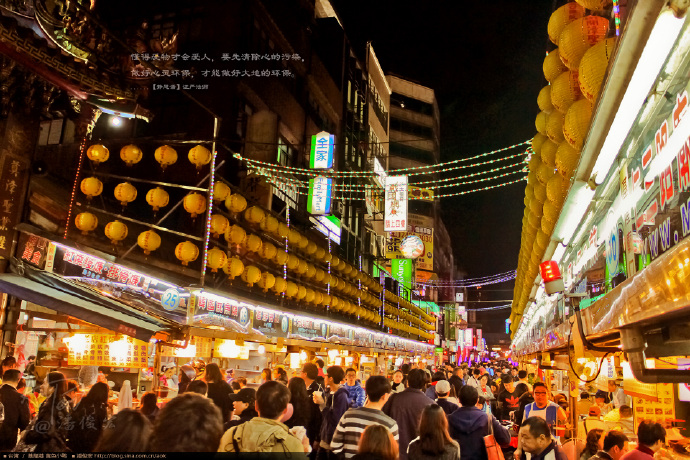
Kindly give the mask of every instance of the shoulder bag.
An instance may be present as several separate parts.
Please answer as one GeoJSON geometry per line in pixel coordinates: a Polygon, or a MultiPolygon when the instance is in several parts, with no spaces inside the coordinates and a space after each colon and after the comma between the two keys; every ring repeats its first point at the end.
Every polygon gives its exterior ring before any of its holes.
{"type": "Polygon", "coordinates": [[[503,453],[500,447],[496,442],[493,430],[493,418],[491,415],[487,415],[488,421],[488,428],[489,434],[484,437],[484,443],[486,448],[488,460],[505,460],[503,453]]]}

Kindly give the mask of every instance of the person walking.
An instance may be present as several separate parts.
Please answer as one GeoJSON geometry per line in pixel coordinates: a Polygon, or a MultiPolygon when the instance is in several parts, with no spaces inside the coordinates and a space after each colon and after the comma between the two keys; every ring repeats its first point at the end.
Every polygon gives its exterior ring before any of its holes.
{"type": "Polygon", "coordinates": [[[549,400],[549,392],[545,384],[541,382],[536,382],[533,387],[533,392],[534,402],[526,405],[523,416],[520,422],[532,416],[537,416],[543,418],[551,428],[552,435],[557,435],[556,427],[565,425],[567,420],[566,412],[556,403],[549,400]]]}
{"type": "Polygon", "coordinates": [[[232,411],[232,402],[229,397],[230,393],[233,393],[229,384],[223,379],[219,366],[215,363],[210,363],[206,365],[204,379],[208,386],[207,393],[207,397],[212,400],[215,405],[219,408],[223,417],[223,424],[230,422],[230,415],[232,411]]]}
{"type": "Polygon", "coordinates": [[[258,414],[255,408],[256,392],[253,388],[244,388],[237,393],[229,395],[233,405],[233,420],[229,421],[223,428],[228,429],[233,426],[236,426],[249,421],[258,415],[258,414]]]}
{"type": "Polygon", "coordinates": [[[29,425],[30,419],[30,411],[28,398],[17,391],[17,387],[21,378],[21,372],[17,369],[7,369],[3,375],[3,383],[0,387],[0,404],[4,410],[4,419],[0,424],[0,451],[6,452],[11,450],[16,446],[18,433],[29,425]]]}
{"type": "Polygon", "coordinates": [[[452,376],[448,379],[449,383],[455,388],[455,394],[459,396],[461,388],[464,386],[463,372],[461,367],[455,367],[453,370],[452,376]]]}
{"type": "Polygon", "coordinates": [[[510,443],[510,432],[493,417],[489,417],[487,413],[476,407],[478,400],[478,393],[475,387],[467,385],[461,389],[460,397],[461,407],[448,417],[449,431],[451,436],[461,447],[460,455],[462,460],[487,460],[487,453],[483,438],[489,434],[489,423],[491,423],[496,441],[499,445],[506,446],[510,443]]]}
{"type": "MultiPolygon", "coordinates": [[[[188,392],[172,399],[162,408],[154,424],[149,446],[151,452],[215,452],[218,448],[223,432],[223,424],[221,412],[211,400],[198,394],[188,392]]],[[[207,370],[213,363],[207,365],[207,370]]]]}
{"type": "Polygon", "coordinates": [[[587,434],[585,447],[581,455],[579,460],[588,460],[592,457],[596,455],[603,447],[604,436],[604,430],[600,429],[591,429],[587,434]]]}
{"type": "Polygon", "coordinates": [[[312,453],[309,455],[312,460],[315,458],[319,442],[319,436],[322,419],[322,415],[319,406],[314,401],[314,393],[323,394],[324,388],[318,382],[318,366],[314,363],[304,363],[300,376],[304,381],[307,389],[308,405],[310,414],[308,423],[305,427],[307,432],[307,436],[312,444],[312,453]]]}
{"type": "Polygon", "coordinates": [[[438,397],[435,402],[441,407],[446,415],[449,415],[459,408],[459,405],[454,403],[449,400],[449,396],[451,391],[451,386],[449,382],[445,380],[437,381],[436,388],[436,392],[438,397]]]}
{"type": "Polygon", "coordinates": [[[590,460],[620,460],[623,455],[629,451],[628,438],[625,434],[619,431],[613,430],[606,434],[603,443],[603,448],[594,455],[590,460]]]}
{"type": "MultiPolygon", "coordinates": [[[[419,432],[419,437],[410,442],[407,450],[408,460],[460,460],[460,448],[458,443],[450,437],[448,430],[448,423],[445,411],[440,405],[434,404],[426,407],[423,411],[420,423],[419,432]]],[[[447,382],[444,380],[439,382],[447,382]]]]}
{"type": "Polygon", "coordinates": [[[352,459],[355,460],[398,460],[399,456],[399,446],[388,429],[381,425],[375,424],[367,427],[364,431],[360,440],[357,453],[352,459]]]}
{"type": "Polygon", "coordinates": [[[291,417],[283,423],[290,428],[297,426],[301,426],[307,428],[310,422],[311,414],[311,407],[314,403],[310,400],[304,380],[299,377],[294,377],[289,380],[288,387],[291,394],[290,403],[293,408],[293,413],[291,417]]]}
{"type": "Polygon", "coordinates": [[[357,380],[357,371],[353,368],[348,368],[346,371],[345,383],[343,386],[348,393],[350,407],[356,408],[364,406],[366,395],[364,390],[357,380]]]}
{"type": "Polygon", "coordinates": [[[646,420],[639,423],[637,435],[638,437],[638,444],[636,448],[621,456],[621,460],[653,460],[654,454],[662,448],[666,440],[666,430],[661,424],[646,420]]]}
{"type": "Polygon", "coordinates": [[[107,406],[109,391],[109,386],[101,382],[97,382],[92,386],[87,395],[83,397],[74,410],[72,414],[73,428],[69,433],[67,445],[72,452],[92,452],[101,434],[103,425],[107,417],[107,406]]]}
{"type": "Polygon", "coordinates": [[[317,393],[314,396],[314,402],[320,405],[322,415],[322,423],[319,435],[320,438],[319,449],[317,456],[320,460],[335,460],[336,456],[332,452],[331,442],[337,426],[341,418],[349,407],[349,399],[347,391],[341,386],[344,378],[344,372],[342,368],[338,366],[329,366],[326,371],[325,382],[329,390],[325,396],[319,397],[317,393]]]}
{"type": "Polygon", "coordinates": [[[467,379],[466,384],[467,385],[472,386],[476,388],[480,388],[480,384],[479,380],[481,375],[481,371],[477,368],[476,368],[472,370],[472,375],[467,379]]]}
{"type": "Polygon", "coordinates": [[[71,416],[69,403],[65,396],[67,392],[67,381],[61,372],[49,372],[45,378],[41,387],[41,392],[47,399],[42,403],[32,429],[26,431],[21,440],[22,444],[26,446],[36,445],[33,452],[63,452],[67,451],[66,443],[71,416]]]}
{"type": "MultiPolygon", "coordinates": [[[[434,403],[434,401],[427,397],[422,390],[425,384],[425,372],[420,369],[412,369],[408,375],[408,388],[402,392],[392,395],[383,407],[383,412],[396,421],[399,431],[399,442],[401,446],[408,446],[410,441],[418,436],[418,430],[422,412],[425,407],[434,403]]],[[[400,453],[401,460],[407,460],[407,454],[406,449],[402,449],[400,453]]]]}
{"type": "Polygon", "coordinates": [[[381,410],[391,395],[391,385],[384,376],[372,376],[366,382],[366,404],[360,408],[350,408],[341,418],[336,428],[331,444],[334,454],[340,454],[347,459],[355,457],[361,436],[367,426],[377,424],[384,426],[391,432],[396,442],[399,440],[398,424],[381,410]]]}
{"type": "MultiPolygon", "coordinates": [[[[155,392],[147,392],[141,397],[140,404],[138,410],[143,414],[153,423],[159,412],[159,409],[157,405],[158,401],[157,396],[155,392]]],[[[199,381],[197,382],[205,384],[206,386],[205,382],[199,381]]]]}
{"type": "Polygon", "coordinates": [[[139,411],[131,409],[125,409],[111,418],[105,425],[102,433],[93,451],[98,452],[147,452],[149,441],[153,428],[149,418],[139,411]]]}
{"type": "Polygon", "coordinates": [[[568,460],[566,455],[551,434],[551,430],[546,421],[540,417],[534,416],[528,418],[522,422],[519,434],[519,441],[522,448],[514,453],[516,459],[522,459],[524,454],[527,460],[568,460]]]}
{"type": "Polygon", "coordinates": [[[488,374],[483,374],[480,378],[480,385],[478,389],[478,395],[484,397],[487,401],[493,399],[494,397],[493,393],[489,384],[489,380],[490,378],[488,374]]]}

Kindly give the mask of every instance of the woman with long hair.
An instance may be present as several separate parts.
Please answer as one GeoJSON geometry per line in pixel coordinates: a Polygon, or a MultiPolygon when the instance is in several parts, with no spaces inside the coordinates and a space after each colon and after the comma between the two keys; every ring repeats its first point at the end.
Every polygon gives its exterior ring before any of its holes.
{"type": "Polygon", "coordinates": [[[192,366],[188,365],[181,365],[180,370],[178,377],[179,384],[178,385],[178,394],[182,394],[186,391],[188,386],[196,377],[196,372],[192,366]]]}
{"type": "Polygon", "coordinates": [[[95,447],[93,452],[146,452],[148,449],[148,444],[152,431],[152,425],[148,418],[140,412],[132,409],[124,409],[110,419],[103,430],[102,434],[95,447]]]}
{"type": "Polygon", "coordinates": [[[67,380],[61,372],[50,372],[45,378],[41,386],[41,393],[47,398],[41,405],[33,427],[27,431],[22,440],[23,445],[36,445],[34,452],[63,452],[67,450],[66,441],[69,435],[68,428],[71,421],[70,414],[70,404],[66,397],[67,389],[67,380]]]}
{"type": "Polygon", "coordinates": [[[104,421],[107,419],[107,404],[109,392],[109,386],[101,382],[96,382],[86,395],[81,398],[81,400],[73,411],[72,418],[74,422],[73,429],[70,431],[67,446],[74,452],[92,452],[93,449],[101,434],[104,421]]]}
{"type": "Polygon", "coordinates": [[[219,366],[215,363],[208,363],[205,368],[205,374],[204,379],[208,386],[207,395],[221,411],[224,424],[230,421],[230,414],[233,409],[233,405],[229,395],[232,391],[232,389],[222,376],[219,366]]]}
{"type": "Polygon", "coordinates": [[[142,396],[138,410],[143,414],[153,423],[159,411],[157,404],[158,399],[155,392],[147,392],[142,396]]]}
{"type": "Polygon", "coordinates": [[[433,404],[428,406],[423,410],[420,422],[419,433],[419,437],[411,441],[408,448],[408,460],[460,460],[460,448],[457,442],[450,437],[448,430],[448,424],[446,415],[443,409],[439,405],[433,404]]]}
{"type": "Polygon", "coordinates": [[[580,460],[587,460],[591,457],[595,455],[599,450],[603,449],[603,438],[604,430],[596,428],[598,429],[592,429],[587,433],[586,444],[585,448],[580,457],[580,460]]]}
{"type": "Polygon", "coordinates": [[[358,453],[352,457],[352,460],[397,460],[399,456],[399,450],[397,441],[386,427],[378,424],[374,424],[367,427],[362,434],[358,446],[358,453]]]}
{"type": "Polygon", "coordinates": [[[311,408],[305,382],[301,377],[294,377],[289,380],[288,387],[291,394],[290,404],[291,404],[293,408],[292,416],[284,422],[289,428],[300,426],[307,427],[311,418],[311,408]]]}
{"type": "Polygon", "coordinates": [[[271,371],[269,368],[265,368],[262,370],[261,377],[261,381],[260,383],[262,384],[272,380],[271,375],[271,371]]]}

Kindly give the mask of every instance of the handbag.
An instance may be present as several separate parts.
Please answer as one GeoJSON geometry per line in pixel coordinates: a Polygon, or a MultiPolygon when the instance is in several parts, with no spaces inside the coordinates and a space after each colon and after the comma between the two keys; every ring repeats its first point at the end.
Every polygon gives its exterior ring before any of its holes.
{"type": "Polygon", "coordinates": [[[484,437],[484,443],[486,448],[488,460],[505,460],[503,453],[500,447],[496,442],[493,430],[493,423],[491,415],[487,415],[488,419],[488,426],[489,434],[484,437]]]}

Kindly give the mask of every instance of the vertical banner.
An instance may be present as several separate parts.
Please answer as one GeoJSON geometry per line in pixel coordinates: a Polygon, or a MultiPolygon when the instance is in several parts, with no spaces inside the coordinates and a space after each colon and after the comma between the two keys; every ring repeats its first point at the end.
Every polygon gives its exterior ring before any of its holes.
{"type": "Polygon", "coordinates": [[[7,153],[2,158],[0,166],[0,258],[6,259],[10,259],[12,255],[12,245],[16,234],[15,227],[20,221],[23,202],[23,198],[29,174],[29,164],[26,159],[7,153]]]}
{"type": "Polygon", "coordinates": [[[312,137],[310,160],[310,168],[315,169],[329,169],[333,168],[334,148],[334,137],[335,136],[323,131],[313,136],[312,137]]]}
{"type": "Polygon", "coordinates": [[[332,178],[327,178],[322,176],[318,176],[309,180],[308,207],[308,212],[315,215],[323,215],[331,213],[332,182],[333,182],[332,178]]]}
{"type": "Polygon", "coordinates": [[[385,214],[384,231],[407,231],[407,211],[408,189],[408,180],[407,176],[387,176],[385,183],[385,214]]]}
{"type": "MultiPolygon", "coordinates": [[[[411,292],[412,282],[412,269],[413,261],[410,259],[392,259],[392,274],[393,278],[397,280],[400,286],[405,288],[407,293],[411,292]]],[[[409,294],[405,294],[405,298],[407,298],[409,294]]],[[[402,292],[398,294],[402,296],[402,292]]]]}

